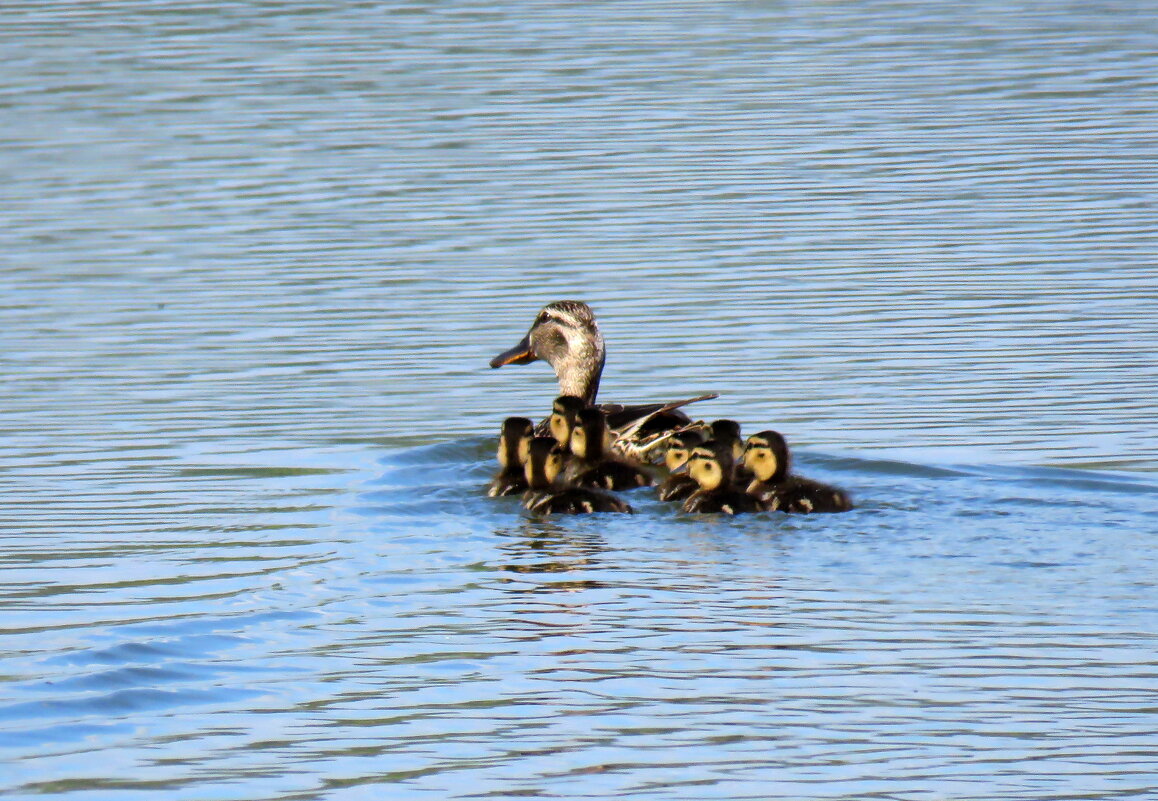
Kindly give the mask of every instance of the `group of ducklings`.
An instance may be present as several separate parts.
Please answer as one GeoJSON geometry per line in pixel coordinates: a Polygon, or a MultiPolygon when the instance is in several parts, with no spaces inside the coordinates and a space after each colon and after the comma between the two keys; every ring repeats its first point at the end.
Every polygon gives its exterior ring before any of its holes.
{"type": "MultiPolygon", "coordinates": [[[[488,487],[489,497],[522,494],[524,507],[534,514],[613,512],[632,513],[633,507],[612,493],[656,485],[656,475],[644,465],[627,458],[615,448],[615,432],[609,429],[604,413],[575,396],[563,395],[555,400],[543,435],[538,435],[530,418],[509,416],[502,424],[498,448],[499,470],[488,487]]],[[[669,474],[657,487],[660,501],[680,501],[684,512],[733,514],[762,511],[799,513],[840,512],[852,509],[852,502],[845,491],[789,472],[789,449],[782,435],[768,429],[743,440],[739,423],[723,418],[708,425],[690,425],[674,432],[666,439],[663,462],[669,474]]]]}

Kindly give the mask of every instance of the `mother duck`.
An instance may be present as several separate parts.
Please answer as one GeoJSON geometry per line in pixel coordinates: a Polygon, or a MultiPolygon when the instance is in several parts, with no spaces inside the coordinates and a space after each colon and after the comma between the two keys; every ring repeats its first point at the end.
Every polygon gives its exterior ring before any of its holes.
{"type": "MultiPolygon", "coordinates": [[[[549,363],[557,376],[559,394],[578,397],[588,406],[594,406],[606,357],[604,340],[591,308],[582,301],[562,300],[547,304],[539,313],[527,333],[519,343],[490,360],[491,368],[543,360],[549,363]]],[[[596,405],[607,417],[608,428],[619,435],[618,448],[639,455],[665,439],[667,433],[687,426],[691,421],[677,407],[719,396],[716,392],[673,402],[630,405],[602,404],[596,405]]]]}

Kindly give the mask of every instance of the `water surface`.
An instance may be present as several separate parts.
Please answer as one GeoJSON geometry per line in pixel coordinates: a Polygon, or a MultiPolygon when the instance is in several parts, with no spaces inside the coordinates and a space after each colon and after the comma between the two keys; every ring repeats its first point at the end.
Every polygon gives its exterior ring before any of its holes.
{"type": "Polygon", "coordinates": [[[0,791],[6,797],[231,799],[544,797],[994,799],[1140,798],[1156,792],[1155,521],[1156,243],[1158,23],[1134,3],[825,3],[406,4],[227,2],[207,8],[131,2],[6,4],[0,84],[0,264],[2,303],[0,642],[0,791]],[[700,412],[786,433],[804,472],[848,487],[860,507],[848,516],[692,518],[637,493],[635,517],[531,521],[513,501],[482,498],[501,417],[546,412],[554,384],[543,364],[489,371],[485,362],[520,338],[541,303],[569,296],[592,303],[610,345],[603,397],[638,401],[720,391],[700,412]]]}

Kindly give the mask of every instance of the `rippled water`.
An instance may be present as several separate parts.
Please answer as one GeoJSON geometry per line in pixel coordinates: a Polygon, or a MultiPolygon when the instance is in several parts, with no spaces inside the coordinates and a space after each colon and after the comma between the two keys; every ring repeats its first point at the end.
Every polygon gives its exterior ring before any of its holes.
{"type": "Polygon", "coordinates": [[[0,133],[2,306],[0,640],[0,795],[228,799],[538,797],[994,799],[1140,798],[1158,794],[1154,428],[1158,220],[1158,18],[1137,3],[900,3],[324,4],[6,3],[0,133]],[[610,345],[603,397],[637,401],[720,391],[700,412],[786,432],[803,472],[849,487],[860,507],[848,516],[711,519],[686,516],[637,493],[635,517],[530,521],[513,501],[483,498],[497,422],[508,413],[541,414],[555,392],[544,365],[489,371],[487,360],[518,340],[541,303],[566,296],[591,301],[610,345]]]}

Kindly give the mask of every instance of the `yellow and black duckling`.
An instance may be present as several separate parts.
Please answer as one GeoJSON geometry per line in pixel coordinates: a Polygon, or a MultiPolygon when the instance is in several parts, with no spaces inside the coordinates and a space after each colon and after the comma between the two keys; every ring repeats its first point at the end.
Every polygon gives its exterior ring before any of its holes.
{"type": "Polygon", "coordinates": [[[733,467],[732,480],[733,484],[738,487],[746,486],[753,478],[750,471],[743,463],[743,454],[745,445],[741,432],[741,426],[737,421],[729,419],[717,419],[710,424],[710,439],[727,446],[732,454],[733,467]]]}
{"type": "Polygon", "coordinates": [[[841,489],[789,473],[790,456],[787,444],[782,435],[775,431],[767,430],[754,435],[748,440],[744,453],[744,462],[755,476],[746,491],[765,505],[768,510],[797,513],[844,512],[854,508],[850,497],[841,489]]]}
{"type": "Polygon", "coordinates": [[[586,407],[585,401],[575,396],[563,395],[556,398],[552,407],[552,412],[547,422],[550,435],[565,449],[569,451],[572,434],[578,422],[579,415],[586,407]]]}
{"type": "Polygon", "coordinates": [[[733,468],[730,444],[709,441],[697,447],[692,451],[687,463],[688,472],[700,487],[683,502],[683,511],[691,513],[719,513],[734,514],[764,510],[764,505],[754,497],[734,488],[730,482],[733,468]]]}
{"type": "Polygon", "coordinates": [[[500,468],[490,483],[487,493],[489,497],[505,496],[524,492],[528,487],[525,475],[525,465],[527,458],[527,447],[533,435],[533,424],[529,419],[521,417],[510,417],[503,421],[500,433],[497,455],[500,468]]]}
{"type": "MultiPolygon", "coordinates": [[[[606,360],[605,343],[591,308],[582,301],[566,300],[548,303],[539,313],[527,333],[519,343],[490,361],[491,368],[543,360],[550,364],[556,374],[560,395],[577,397],[587,406],[595,406],[601,376],[606,360]]],[[[603,404],[598,407],[606,414],[608,428],[616,434],[615,449],[630,456],[640,456],[653,450],[659,439],[692,422],[676,407],[718,396],[714,392],[677,402],[633,405],[603,404]]]]}
{"type": "Polygon", "coordinates": [[[633,509],[627,504],[610,493],[584,488],[566,486],[559,481],[564,462],[564,451],[552,437],[534,437],[528,445],[528,459],[525,469],[529,487],[524,496],[524,506],[534,514],[613,512],[632,513],[633,509]]]}
{"type": "Polygon", "coordinates": [[[655,482],[652,476],[639,468],[616,457],[610,450],[610,438],[603,413],[594,407],[580,410],[570,438],[571,462],[567,467],[567,473],[575,486],[615,490],[626,490],[651,485],[655,482]]]}
{"type": "Polygon", "coordinates": [[[672,435],[667,442],[663,463],[672,474],[658,487],[658,498],[663,501],[684,500],[699,488],[698,482],[686,472],[677,472],[688,460],[693,449],[703,442],[700,432],[693,430],[672,435]]]}

